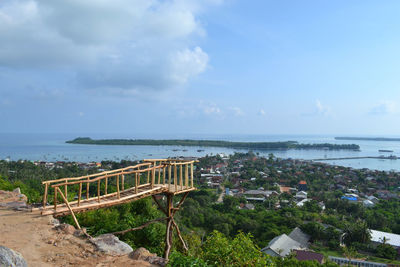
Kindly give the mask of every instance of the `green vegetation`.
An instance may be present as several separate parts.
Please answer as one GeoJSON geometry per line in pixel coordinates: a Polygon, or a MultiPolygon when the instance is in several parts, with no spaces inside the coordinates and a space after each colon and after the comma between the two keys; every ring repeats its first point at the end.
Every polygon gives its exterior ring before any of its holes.
{"type": "Polygon", "coordinates": [[[213,140],[164,140],[142,139],[106,139],[94,140],[88,137],[79,137],[73,140],[67,141],[65,143],[76,144],[108,145],[140,145],[163,146],[188,146],[211,147],[222,147],[248,149],[272,149],[270,150],[279,149],[322,149],[337,150],[341,149],[346,150],[352,150],[361,148],[355,144],[330,144],[326,143],[320,144],[300,144],[294,141],[278,142],[236,142],[213,140]]]}

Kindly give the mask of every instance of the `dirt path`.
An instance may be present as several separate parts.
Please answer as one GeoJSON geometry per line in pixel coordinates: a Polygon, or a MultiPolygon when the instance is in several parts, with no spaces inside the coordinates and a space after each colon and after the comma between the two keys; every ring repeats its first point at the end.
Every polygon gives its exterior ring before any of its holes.
{"type": "Polygon", "coordinates": [[[122,256],[114,257],[105,255],[97,251],[93,245],[84,239],[55,230],[51,222],[52,216],[42,216],[37,212],[16,211],[3,208],[0,208],[0,245],[5,246],[21,253],[29,266],[106,266],[154,266],[147,262],[131,260],[128,256],[122,256]]]}

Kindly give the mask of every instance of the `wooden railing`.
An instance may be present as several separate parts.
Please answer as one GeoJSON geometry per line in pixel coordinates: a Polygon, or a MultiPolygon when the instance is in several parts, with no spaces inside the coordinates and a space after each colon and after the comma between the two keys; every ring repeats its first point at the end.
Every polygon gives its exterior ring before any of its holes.
{"type": "Polygon", "coordinates": [[[80,207],[81,203],[96,200],[99,204],[102,199],[116,196],[119,200],[122,191],[131,190],[133,194],[138,194],[141,187],[147,187],[152,190],[155,186],[162,187],[171,192],[176,193],[189,190],[194,187],[193,180],[194,161],[189,161],[165,159],[146,159],[144,163],[115,170],[109,171],[78,177],[64,178],[55,180],[51,180],[42,182],[45,186],[45,190],[43,198],[43,209],[50,208],[57,210],[58,196],[60,196],[68,209],[72,212],[71,205],[80,207]],[[68,201],[68,187],[75,187],[74,196],[78,200],[72,201],[68,201]],[[48,197],[51,192],[54,194],[53,206],[47,206],[48,197]],[[76,187],[79,187],[78,192],[76,197],[76,187]],[[112,185],[114,190],[110,190],[112,185]],[[92,186],[92,192],[90,191],[92,186]]]}

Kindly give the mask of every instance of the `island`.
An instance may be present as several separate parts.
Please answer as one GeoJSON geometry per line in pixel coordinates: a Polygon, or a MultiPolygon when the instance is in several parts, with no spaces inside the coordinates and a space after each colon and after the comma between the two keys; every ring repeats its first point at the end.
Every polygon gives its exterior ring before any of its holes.
{"type": "Polygon", "coordinates": [[[331,144],[327,143],[309,144],[302,144],[295,141],[273,142],[237,142],[217,140],[191,140],[187,139],[165,140],[143,139],[101,139],[95,140],[88,137],[79,137],[72,140],[66,141],[66,143],[73,144],[100,145],[138,145],[161,146],[185,146],[208,147],[221,147],[243,149],[277,150],[296,149],[312,149],[335,150],[360,150],[359,146],[355,144],[331,144]]]}
{"type": "Polygon", "coordinates": [[[336,140],[351,140],[368,141],[400,141],[400,138],[394,138],[376,137],[335,137],[336,140]]]}

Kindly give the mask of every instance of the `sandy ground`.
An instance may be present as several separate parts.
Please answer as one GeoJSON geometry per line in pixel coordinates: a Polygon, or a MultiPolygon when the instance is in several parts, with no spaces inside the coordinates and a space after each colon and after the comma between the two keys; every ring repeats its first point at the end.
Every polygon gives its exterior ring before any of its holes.
{"type": "Polygon", "coordinates": [[[52,216],[41,216],[39,212],[16,211],[0,207],[0,245],[5,246],[21,253],[29,266],[35,267],[38,266],[131,266],[154,266],[147,262],[133,260],[126,256],[120,256],[116,257],[104,255],[103,253],[97,251],[93,245],[84,238],[77,237],[55,230],[51,222],[52,216]]]}

